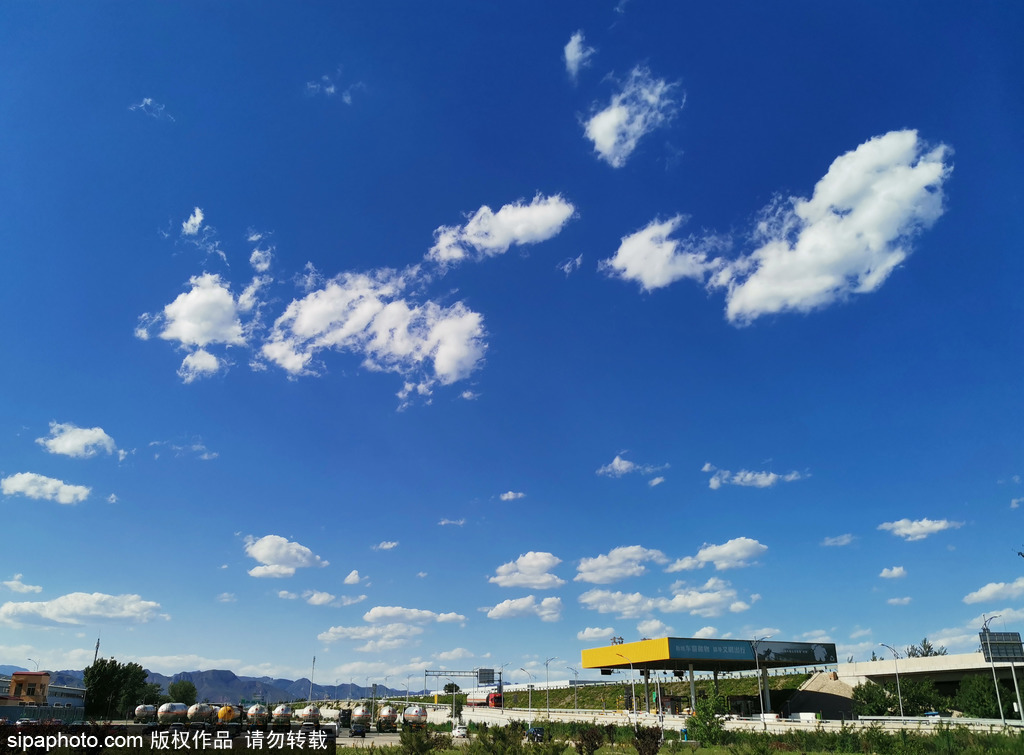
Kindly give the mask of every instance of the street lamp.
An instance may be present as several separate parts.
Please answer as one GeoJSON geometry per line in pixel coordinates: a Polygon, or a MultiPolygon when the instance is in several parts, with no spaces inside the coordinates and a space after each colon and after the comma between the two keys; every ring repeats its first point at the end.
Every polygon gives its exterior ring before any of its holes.
{"type": "Polygon", "coordinates": [[[544,663],[546,671],[546,713],[548,718],[550,719],[550,692],[549,669],[549,663],[557,658],[553,657],[547,659],[544,663]]]}
{"type": "Polygon", "coordinates": [[[755,666],[757,679],[761,718],[763,726],[763,730],[766,731],[766,720],[764,715],[765,711],[764,695],[763,695],[761,674],[759,666],[759,662],[758,647],[760,643],[770,638],[771,634],[752,641],[752,647],[755,658],[755,666]]]}
{"type": "Polygon", "coordinates": [[[896,679],[901,721],[904,717],[904,713],[899,678],[897,660],[899,656],[896,650],[891,646],[884,643],[878,643],[882,646],[887,648],[893,653],[894,659],[894,667],[896,679]]]}
{"type": "Polygon", "coordinates": [[[991,645],[988,626],[989,622],[996,618],[1000,618],[998,614],[984,619],[983,626],[983,631],[988,649],[988,653],[992,670],[993,678],[999,711],[1002,724],[1005,728],[1005,715],[1001,703],[1001,698],[996,673],[994,659],[991,652],[991,645]]]}
{"type": "Polygon", "coordinates": [[[39,662],[33,659],[29,658],[26,659],[35,664],[35,671],[38,672],[39,662]]]}
{"type": "Polygon", "coordinates": [[[573,672],[575,680],[574,683],[574,713],[578,708],[578,699],[577,695],[578,691],[578,670],[572,667],[565,667],[572,672],[573,672]]]}
{"type": "Polygon", "coordinates": [[[456,693],[457,685],[451,677],[444,677],[451,682],[452,696],[452,710],[451,717],[453,730],[455,725],[455,707],[456,693]]]}
{"type": "Polygon", "coordinates": [[[519,669],[524,672],[530,679],[531,681],[528,685],[528,703],[530,721],[531,727],[533,723],[532,710],[532,693],[533,685],[532,683],[535,677],[528,671],[522,667],[519,669]]]}
{"type": "MultiPolygon", "coordinates": [[[[631,672],[631,697],[630,706],[634,713],[636,708],[635,697],[635,685],[633,671],[633,663],[631,659],[620,653],[615,654],[624,659],[629,663],[631,672]]],[[[634,729],[637,730],[638,721],[637,720],[637,716],[634,715],[634,729]]]]}

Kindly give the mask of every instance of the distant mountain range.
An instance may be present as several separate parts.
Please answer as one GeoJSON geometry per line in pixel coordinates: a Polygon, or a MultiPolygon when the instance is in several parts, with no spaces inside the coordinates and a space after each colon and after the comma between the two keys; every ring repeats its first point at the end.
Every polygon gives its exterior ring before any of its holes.
{"type": "MultiPolygon", "coordinates": [[[[227,670],[209,670],[203,671],[180,672],[169,677],[149,670],[147,681],[159,684],[165,693],[170,682],[190,681],[197,687],[197,700],[215,703],[238,703],[242,701],[262,700],[266,703],[287,702],[310,699],[310,680],[306,678],[297,680],[279,679],[268,677],[240,677],[227,670]]],[[[312,700],[335,699],[357,699],[370,696],[371,689],[350,684],[326,685],[312,684],[312,700]]],[[[84,672],[75,670],[51,672],[50,684],[77,687],[84,685],[84,672]]],[[[405,697],[405,692],[377,685],[377,697],[405,697]]],[[[0,674],[9,676],[13,672],[29,670],[18,666],[0,665],[0,674]]],[[[425,694],[413,690],[412,694],[425,694]]]]}

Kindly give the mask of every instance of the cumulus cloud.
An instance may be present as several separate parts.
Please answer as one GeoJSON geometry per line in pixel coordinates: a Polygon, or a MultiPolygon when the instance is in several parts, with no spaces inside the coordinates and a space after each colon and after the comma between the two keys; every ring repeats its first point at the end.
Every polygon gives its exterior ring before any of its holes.
{"type": "Polygon", "coordinates": [[[296,569],[315,566],[324,567],[330,563],[316,555],[307,547],[277,535],[268,535],[258,539],[248,535],[245,539],[245,552],[261,564],[248,571],[249,576],[261,578],[266,577],[275,578],[290,577],[295,574],[296,569]]]}
{"type": "Polygon", "coordinates": [[[999,600],[1011,600],[1016,599],[1024,595],[1024,577],[1021,577],[1010,583],[1000,582],[989,583],[965,596],[962,601],[969,604],[999,600]]]}
{"type": "Polygon", "coordinates": [[[328,643],[344,640],[367,641],[365,645],[355,649],[364,652],[370,652],[383,649],[392,649],[404,645],[412,638],[423,633],[424,629],[420,626],[403,623],[357,626],[337,626],[331,627],[317,636],[318,640],[328,643]]]}
{"type": "Polygon", "coordinates": [[[185,357],[177,372],[182,381],[187,384],[201,378],[210,376],[219,372],[222,366],[222,361],[205,349],[200,348],[185,357]]]}
{"type": "Polygon", "coordinates": [[[496,570],[496,575],[489,578],[489,582],[505,587],[518,587],[530,589],[550,589],[566,584],[564,580],[549,572],[560,563],[561,559],[548,552],[538,552],[530,551],[517,559],[499,566],[496,570]]]}
{"type": "Polygon", "coordinates": [[[190,278],[191,290],[181,294],[163,309],[163,330],[158,334],[161,339],[177,341],[187,347],[191,346],[204,347],[210,344],[244,345],[243,328],[237,314],[236,304],[227,284],[216,274],[205,273],[190,278]]]}
{"type": "Polygon", "coordinates": [[[895,535],[903,538],[907,541],[916,541],[924,539],[930,535],[949,529],[957,529],[963,526],[963,522],[957,522],[946,520],[931,520],[926,518],[918,520],[910,520],[906,518],[896,521],[879,524],[877,529],[891,532],[895,535]]]}
{"type": "Polygon", "coordinates": [[[727,237],[709,235],[699,239],[692,235],[685,239],[671,238],[685,220],[681,214],[664,221],[653,221],[640,230],[622,238],[618,249],[613,257],[599,262],[598,269],[612,277],[638,283],[643,290],[650,291],[667,286],[679,280],[687,278],[703,283],[708,273],[722,267],[721,258],[709,256],[724,251],[730,243],[727,237]]]}
{"type": "Polygon", "coordinates": [[[204,213],[197,205],[189,218],[183,221],[181,228],[181,234],[185,236],[196,236],[202,227],[204,219],[204,213]]]}
{"type": "Polygon", "coordinates": [[[624,458],[618,453],[612,461],[596,470],[596,474],[603,476],[618,478],[631,473],[638,473],[644,475],[654,474],[667,468],[668,464],[658,466],[643,464],[638,464],[624,458]]]}
{"type": "Polygon", "coordinates": [[[29,498],[56,501],[61,504],[74,504],[86,500],[91,492],[91,488],[79,485],[72,485],[59,480],[34,473],[25,472],[12,475],[0,480],[0,492],[9,496],[20,494],[29,498]]]}
{"type": "Polygon", "coordinates": [[[506,600],[487,610],[487,617],[493,619],[504,619],[536,616],[543,622],[554,622],[561,619],[561,599],[556,597],[545,598],[538,602],[534,596],[530,595],[522,598],[506,600]]]}
{"type": "Polygon", "coordinates": [[[376,606],[364,614],[363,618],[367,623],[400,622],[414,624],[419,624],[435,622],[442,623],[455,623],[465,621],[465,616],[455,613],[437,613],[428,610],[407,608],[396,606],[376,606]]]}
{"type": "Polygon", "coordinates": [[[329,605],[335,600],[336,596],[330,593],[323,591],[307,590],[303,592],[303,597],[308,604],[318,606],[329,605]]]}
{"type": "Polygon", "coordinates": [[[507,491],[509,492],[503,493],[499,496],[502,501],[509,501],[516,500],[524,498],[526,494],[521,492],[507,491]]]}
{"type": "Polygon", "coordinates": [[[709,483],[709,487],[714,490],[720,489],[722,485],[731,485],[762,488],[771,487],[780,482],[791,482],[803,479],[808,475],[793,471],[782,475],[772,472],[741,470],[735,473],[724,469],[720,469],[709,463],[705,463],[701,471],[712,474],[709,483]]]}
{"type": "Polygon", "coordinates": [[[825,537],[820,545],[828,547],[839,547],[848,545],[854,541],[854,535],[845,532],[844,534],[833,537],[825,537]]]}
{"type": "Polygon", "coordinates": [[[10,590],[20,593],[38,593],[42,591],[42,587],[33,585],[26,584],[22,581],[23,573],[16,573],[11,580],[2,582],[3,586],[10,590]]]}
{"type": "Polygon", "coordinates": [[[579,29],[570,38],[564,48],[564,57],[566,70],[571,79],[575,82],[578,77],[579,71],[590,65],[591,59],[595,52],[595,48],[585,45],[583,32],[579,29]]]}
{"type": "Polygon", "coordinates": [[[641,637],[649,638],[661,636],[666,636],[672,633],[672,627],[667,625],[659,619],[648,619],[639,622],[636,628],[641,637]]]}
{"type": "Polygon", "coordinates": [[[577,640],[588,642],[602,641],[606,643],[615,635],[614,628],[610,627],[603,628],[599,627],[587,627],[576,634],[577,640]]]}
{"type": "Polygon", "coordinates": [[[718,629],[712,626],[705,626],[693,633],[692,637],[699,638],[714,638],[718,636],[718,629]]]}
{"type": "Polygon", "coordinates": [[[593,143],[597,156],[615,168],[622,167],[634,151],[640,139],[652,131],[667,124],[683,106],[684,98],[675,99],[674,92],[678,85],[653,76],[646,67],[636,66],[618,91],[613,94],[608,106],[594,113],[584,124],[585,137],[593,143]]]}
{"type": "Polygon", "coordinates": [[[647,572],[645,562],[665,563],[668,559],[660,550],[648,549],[638,545],[614,547],[609,553],[590,558],[581,558],[578,568],[578,572],[574,580],[595,584],[607,584],[630,577],[641,576],[647,572]]]}
{"type": "Polygon", "coordinates": [[[559,233],[575,212],[574,206],[560,195],[544,196],[538,194],[528,205],[522,200],[502,206],[497,213],[486,205],[482,206],[461,226],[440,226],[434,232],[435,242],[427,254],[428,259],[441,264],[448,264],[470,259],[481,259],[506,253],[510,247],[534,244],[548,240],[559,233]]]}
{"type": "Polygon", "coordinates": [[[906,572],[905,568],[901,566],[896,566],[898,567],[884,568],[879,575],[880,577],[890,579],[901,578],[906,576],[906,572]]]}
{"type": "Polygon", "coordinates": [[[738,537],[720,545],[704,545],[696,555],[677,560],[666,569],[668,573],[702,568],[706,563],[712,563],[717,570],[722,570],[749,566],[751,561],[765,552],[767,547],[756,540],[745,537],[738,537]]]}
{"type": "Polygon", "coordinates": [[[580,595],[579,602],[586,608],[603,613],[612,613],[623,619],[640,619],[649,617],[655,611],[666,613],[685,613],[705,617],[717,616],[726,611],[741,612],[750,607],[737,599],[737,593],[728,582],[717,578],[711,578],[701,586],[689,586],[683,582],[672,585],[672,597],[651,597],[638,593],[626,593],[595,588],[580,595]]]}
{"type": "Polygon", "coordinates": [[[49,425],[50,429],[50,437],[36,438],[36,443],[41,444],[50,454],[58,454],[78,458],[88,458],[94,456],[101,450],[111,455],[116,449],[116,445],[113,439],[101,427],[82,428],[70,423],[58,423],[52,420],[49,425]]]}
{"type": "Polygon", "coordinates": [[[48,601],[38,602],[7,602],[0,606],[0,621],[15,625],[59,626],[64,625],[79,625],[101,621],[128,623],[145,623],[156,618],[169,618],[158,613],[161,604],[151,601],[147,601],[135,594],[112,595],[108,594],[75,592],[48,601]]]}
{"type": "Polygon", "coordinates": [[[433,301],[417,304],[401,297],[410,280],[394,271],[384,269],[362,274],[343,274],[301,299],[292,301],[277,320],[261,351],[262,356],[293,376],[318,374],[312,359],[322,350],[349,351],[362,356],[364,369],[393,372],[407,378],[406,392],[428,393],[434,382],[448,385],[468,376],[482,361],[486,347],[482,316],[460,302],[444,307],[433,301]]]}
{"type": "Polygon", "coordinates": [[[911,252],[911,239],[938,219],[944,211],[942,186],[951,174],[950,149],[944,145],[929,148],[912,129],[878,135],[834,160],[825,176],[818,182],[810,199],[795,197],[777,200],[762,212],[753,237],[758,246],[753,252],[724,266],[711,280],[712,286],[727,288],[727,318],[733,323],[748,323],[762,315],[788,311],[809,312],[856,295],[876,291],[911,252]]]}
{"type": "Polygon", "coordinates": [[[345,578],[343,582],[347,585],[353,585],[358,584],[361,580],[360,573],[356,570],[352,570],[345,578]]]}

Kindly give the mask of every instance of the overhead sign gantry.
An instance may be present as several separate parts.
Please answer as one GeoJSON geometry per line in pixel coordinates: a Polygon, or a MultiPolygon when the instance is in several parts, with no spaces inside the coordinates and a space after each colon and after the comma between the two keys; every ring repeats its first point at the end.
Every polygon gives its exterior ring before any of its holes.
{"type": "MultiPolygon", "coordinates": [[[[691,707],[695,706],[694,670],[713,672],[717,689],[718,674],[723,672],[756,671],[760,673],[767,692],[766,671],[770,668],[789,668],[837,663],[836,646],[832,643],[811,643],[762,640],[744,640],[665,637],[611,645],[583,650],[581,661],[583,668],[598,669],[609,675],[614,670],[638,671],[644,679],[646,691],[648,677],[651,671],[671,672],[678,677],[689,675],[691,707]]],[[[771,710],[769,697],[765,710],[771,710]]]]}

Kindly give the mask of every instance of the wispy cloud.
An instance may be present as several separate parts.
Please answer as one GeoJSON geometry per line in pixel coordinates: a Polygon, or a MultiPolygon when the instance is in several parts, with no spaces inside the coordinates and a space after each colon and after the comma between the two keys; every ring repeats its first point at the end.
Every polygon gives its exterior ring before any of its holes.
{"type": "Polygon", "coordinates": [[[591,116],[584,125],[585,137],[592,142],[597,156],[615,168],[623,167],[636,148],[639,140],[652,131],[667,124],[683,106],[685,98],[674,95],[678,85],[653,76],[647,68],[638,65],[630,73],[617,92],[613,94],[608,105],[591,116]]]}
{"type": "Polygon", "coordinates": [[[949,529],[959,529],[964,523],[946,520],[934,520],[928,519],[912,520],[905,518],[894,522],[886,522],[878,525],[877,529],[887,531],[908,541],[916,541],[924,539],[933,534],[949,529]]]}
{"type": "Polygon", "coordinates": [[[709,483],[709,487],[714,490],[718,489],[725,485],[732,485],[746,487],[768,488],[779,482],[791,482],[803,479],[808,476],[795,471],[779,475],[773,472],[742,470],[735,473],[724,469],[720,469],[709,463],[705,463],[701,471],[712,474],[709,483]]]}
{"type": "Polygon", "coordinates": [[[621,454],[617,454],[611,462],[600,467],[596,470],[596,475],[619,478],[628,474],[637,473],[643,475],[651,475],[668,468],[668,464],[659,465],[641,464],[636,463],[624,458],[621,454]]]}
{"type": "Polygon", "coordinates": [[[851,544],[855,538],[852,534],[846,533],[841,535],[833,537],[825,537],[820,545],[828,547],[842,547],[851,544]]]}
{"type": "Polygon", "coordinates": [[[572,81],[576,81],[580,71],[590,65],[592,56],[596,53],[596,49],[585,44],[583,31],[579,30],[574,33],[564,47],[564,59],[567,72],[572,81]]]}
{"type": "Polygon", "coordinates": [[[146,97],[140,102],[129,106],[128,109],[134,112],[139,112],[158,120],[168,120],[174,123],[175,119],[171,114],[167,112],[164,104],[156,103],[152,98],[146,97]]]}

